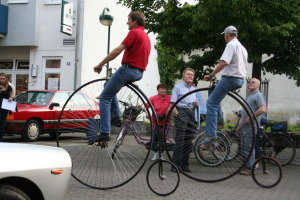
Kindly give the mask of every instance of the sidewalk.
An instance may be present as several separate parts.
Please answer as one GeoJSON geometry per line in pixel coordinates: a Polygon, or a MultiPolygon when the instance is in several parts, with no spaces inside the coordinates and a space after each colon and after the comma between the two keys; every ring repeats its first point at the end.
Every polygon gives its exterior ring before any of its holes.
{"type": "Polygon", "coordinates": [[[281,182],[277,187],[270,189],[264,189],[255,184],[251,176],[247,176],[237,175],[223,182],[210,184],[197,182],[187,178],[181,174],[181,179],[179,187],[172,195],[165,197],[161,197],[156,195],[150,191],[146,183],[146,175],[147,165],[143,169],[132,181],[125,185],[115,189],[103,191],[88,188],[82,185],[72,178],[70,181],[66,198],[68,200],[103,200],[107,199],[122,200],[130,200],[134,199],[141,200],[162,200],[160,199],[169,200],[239,200],[243,199],[252,200],[296,200],[300,199],[300,148],[297,149],[296,157],[293,163],[283,168],[283,177],[281,182]]]}

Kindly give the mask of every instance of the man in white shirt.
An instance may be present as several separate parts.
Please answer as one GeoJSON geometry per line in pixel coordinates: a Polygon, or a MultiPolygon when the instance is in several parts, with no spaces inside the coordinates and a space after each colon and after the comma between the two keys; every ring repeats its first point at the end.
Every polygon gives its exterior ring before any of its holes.
{"type": "Polygon", "coordinates": [[[221,71],[222,77],[209,97],[207,104],[206,127],[205,132],[207,137],[203,142],[204,145],[215,140],[217,140],[217,136],[216,132],[217,128],[217,115],[220,103],[227,93],[241,86],[244,82],[244,78],[246,77],[247,69],[247,61],[248,55],[247,51],[242,44],[238,41],[237,36],[237,29],[233,26],[229,26],[220,34],[224,34],[224,38],[227,44],[225,49],[220,59],[219,59],[217,67],[209,74],[204,76],[204,80],[209,81],[218,73],[221,71]]]}

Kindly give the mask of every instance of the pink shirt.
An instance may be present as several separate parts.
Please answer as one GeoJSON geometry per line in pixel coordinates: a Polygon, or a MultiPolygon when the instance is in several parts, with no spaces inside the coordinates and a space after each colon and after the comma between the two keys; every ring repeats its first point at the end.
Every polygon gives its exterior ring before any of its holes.
{"type": "MultiPolygon", "coordinates": [[[[155,95],[149,98],[149,99],[152,104],[157,115],[166,115],[167,110],[170,104],[171,95],[167,95],[163,98],[162,99],[159,95],[155,95]]],[[[159,124],[159,126],[163,126],[164,124],[165,118],[158,120],[159,124]]]]}

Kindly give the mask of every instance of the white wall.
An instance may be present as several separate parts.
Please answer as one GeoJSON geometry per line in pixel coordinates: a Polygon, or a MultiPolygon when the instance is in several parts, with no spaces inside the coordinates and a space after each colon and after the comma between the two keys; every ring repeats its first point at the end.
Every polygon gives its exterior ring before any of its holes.
{"type": "MultiPolygon", "coordinates": [[[[81,27],[83,31],[82,50],[81,60],[82,64],[81,75],[81,84],[85,83],[93,79],[105,77],[106,73],[105,69],[99,74],[93,73],[93,67],[99,63],[107,54],[107,45],[108,29],[109,28],[99,23],[99,16],[102,12],[104,7],[108,7],[112,16],[114,16],[114,21],[111,27],[111,34],[110,51],[121,43],[128,33],[127,18],[130,11],[128,8],[116,4],[117,0],[84,0],[84,8],[83,27],[81,27]]],[[[156,94],[156,86],[160,80],[157,64],[157,54],[154,45],[156,41],[154,34],[149,34],[152,45],[152,49],[147,69],[142,80],[137,83],[144,92],[149,96],[156,94]]],[[[121,65],[121,61],[123,54],[121,54],[114,60],[110,62],[110,67],[117,68],[121,65]]]]}
{"type": "MultiPolygon", "coordinates": [[[[30,66],[34,65],[38,66],[38,73],[36,79],[30,76],[29,87],[31,89],[45,89],[45,73],[60,73],[61,80],[60,81],[60,90],[74,90],[75,52],[75,46],[63,46],[63,39],[76,38],[76,26],[73,26],[73,32],[71,36],[64,34],[60,32],[61,10],[61,4],[44,4],[44,1],[37,1],[36,10],[36,36],[35,38],[37,46],[36,48],[32,48],[30,52],[30,66]],[[61,59],[61,68],[56,70],[55,68],[50,70],[45,68],[45,58],[57,58],[61,59]]],[[[69,0],[69,2],[73,2],[74,9],[76,12],[77,0],[69,0]]],[[[74,21],[75,25],[77,21],[74,21]]]]}

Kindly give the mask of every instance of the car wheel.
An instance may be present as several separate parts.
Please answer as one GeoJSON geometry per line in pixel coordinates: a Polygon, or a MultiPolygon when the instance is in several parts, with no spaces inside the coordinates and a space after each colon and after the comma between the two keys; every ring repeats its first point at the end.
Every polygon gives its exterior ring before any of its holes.
{"type": "Polygon", "coordinates": [[[36,120],[29,120],[26,125],[22,133],[22,138],[26,141],[33,142],[38,140],[41,134],[41,127],[40,123],[36,120]]]}
{"type": "Polygon", "coordinates": [[[13,186],[9,185],[0,185],[0,199],[3,200],[31,200],[24,192],[17,188],[13,186]]]}

